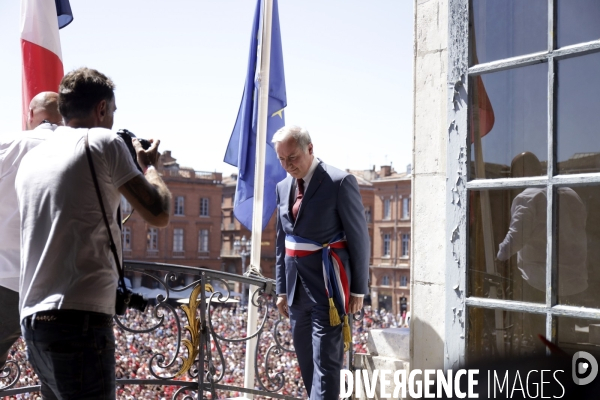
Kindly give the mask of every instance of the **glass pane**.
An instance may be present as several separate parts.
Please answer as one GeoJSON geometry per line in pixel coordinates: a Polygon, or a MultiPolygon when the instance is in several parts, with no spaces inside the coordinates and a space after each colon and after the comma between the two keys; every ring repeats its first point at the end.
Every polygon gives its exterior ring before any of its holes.
{"type": "Polygon", "coordinates": [[[539,334],[545,336],[545,315],[516,312],[469,307],[468,314],[467,358],[469,362],[485,359],[536,354],[545,354],[545,344],[536,336],[539,334]]]}
{"type": "Polygon", "coordinates": [[[557,317],[557,343],[559,347],[569,354],[582,350],[593,354],[598,359],[600,356],[600,320],[596,320],[580,318],[562,317],[557,317]]]}
{"type": "Polygon", "coordinates": [[[471,191],[469,199],[469,281],[468,294],[472,296],[541,303],[545,303],[546,257],[547,235],[546,211],[547,207],[546,189],[528,188],[523,190],[503,190],[471,191]],[[486,241],[491,243],[491,254],[487,254],[489,246],[486,241]]]}
{"type": "Polygon", "coordinates": [[[557,86],[557,169],[559,174],[573,174],[600,171],[600,75],[597,70],[600,65],[600,53],[560,60],[557,64],[558,73],[557,86]]]}
{"type": "Polygon", "coordinates": [[[600,2],[597,0],[557,0],[557,43],[558,47],[562,47],[578,43],[591,41],[600,38],[600,24],[597,22],[600,21],[600,2]]]}
{"type": "Polygon", "coordinates": [[[471,0],[470,37],[472,41],[471,50],[470,65],[487,62],[547,50],[548,18],[548,0],[509,1],[487,0],[471,0]]]}
{"type": "Polygon", "coordinates": [[[469,82],[470,99],[471,161],[471,179],[483,179],[504,178],[512,176],[523,176],[521,172],[511,171],[511,161],[524,152],[532,152],[541,162],[542,168],[538,171],[528,171],[529,176],[547,174],[547,63],[530,66],[472,77],[469,82]]]}
{"type": "Polygon", "coordinates": [[[600,186],[593,185],[569,188],[565,187],[557,189],[555,200],[557,204],[557,231],[558,289],[558,304],[563,304],[596,308],[600,308],[600,244],[600,186]]]}

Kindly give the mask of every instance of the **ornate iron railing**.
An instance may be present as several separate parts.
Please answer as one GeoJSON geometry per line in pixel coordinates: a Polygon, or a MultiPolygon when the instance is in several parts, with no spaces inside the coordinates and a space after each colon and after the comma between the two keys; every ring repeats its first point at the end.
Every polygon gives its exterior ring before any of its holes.
{"type": "MultiPolygon", "coordinates": [[[[157,286],[152,293],[154,304],[142,312],[130,309],[124,316],[115,317],[115,335],[117,339],[117,386],[122,398],[214,399],[241,393],[248,393],[271,398],[293,399],[304,395],[289,331],[288,321],[279,317],[275,305],[274,281],[270,279],[243,276],[211,270],[165,264],[129,261],[125,263],[126,274],[139,282],[141,277],[157,286]],[[255,286],[251,300],[258,310],[257,330],[246,335],[244,308],[233,300],[232,282],[255,286]],[[245,342],[252,338],[258,338],[254,356],[256,388],[247,388],[237,385],[244,369],[240,363],[240,352],[244,353],[245,342]],[[134,396],[139,387],[152,388],[157,397],[146,394],[134,396]],[[286,386],[286,379],[295,381],[293,387],[286,386]],[[182,279],[189,283],[181,285],[182,279]],[[215,291],[218,286],[222,291],[215,291]]],[[[39,391],[39,386],[22,354],[15,353],[0,372],[0,397],[39,391]]]]}

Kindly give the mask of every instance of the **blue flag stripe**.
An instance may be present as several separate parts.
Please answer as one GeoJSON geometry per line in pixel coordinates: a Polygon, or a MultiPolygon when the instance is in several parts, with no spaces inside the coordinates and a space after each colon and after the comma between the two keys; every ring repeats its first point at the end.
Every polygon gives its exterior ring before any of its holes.
{"type": "Polygon", "coordinates": [[[58,20],[59,29],[63,28],[70,24],[73,20],[73,14],[70,5],[69,0],[55,0],[56,7],[58,20]]]}

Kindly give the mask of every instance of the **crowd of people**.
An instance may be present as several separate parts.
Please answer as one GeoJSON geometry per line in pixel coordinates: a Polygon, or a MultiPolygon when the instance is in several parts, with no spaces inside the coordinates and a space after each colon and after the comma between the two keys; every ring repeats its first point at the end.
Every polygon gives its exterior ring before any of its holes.
{"type": "MultiPolygon", "coordinates": [[[[164,378],[194,382],[199,378],[192,372],[173,378],[183,365],[183,359],[188,357],[187,351],[181,343],[178,350],[177,338],[190,340],[189,332],[183,328],[190,323],[181,308],[150,307],[143,313],[130,311],[121,320],[124,326],[133,331],[147,330],[158,325],[155,329],[145,333],[132,333],[115,325],[116,349],[116,379],[157,379],[154,375],[164,378]],[[159,325],[161,315],[165,321],[159,325]]],[[[305,398],[306,394],[295,353],[272,349],[266,364],[265,359],[270,348],[276,346],[274,335],[278,336],[278,342],[285,348],[294,349],[288,319],[282,319],[274,333],[274,325],[279,319],[277,311],[271,308],[258,342],[258,377],[267,389],[272,390],[282,386],[278,392],[292,397],[305,398]]],[[[244,387],[245,359],[245,341],[231,342],[219,339],[211,341],[209,350],[215,367],[215,379],[218,384],[239,387],[244,387]],[[218,351],[222,353],[223,363],[218,351]]],[[[247,314],[245,307],[216,306],[211,308],[211,322],[213,330],[218,336],[231,340],[246,337],[247,314]]],[[[384,310],[375,311],[366,305],[363,319],[354,323],[353,340],[355,353],[368,353],[366,344],[369,330],[402,326],[400,317],[384,310]]],[[[139,399],[171,399],[180,386],[164,386],[157,380],[157,385],[124,385],[117,388],[117,398],[126,400],[139,399]]],[[[39,384],[32,367],[26,360],[25,343],[20,338],[10,351],[9,360],[15,361],[20,369],[20,376],[15,387],[25,387],[39,384]]],[[[7,399],[41,399],[38,392],[12,396],[7,399]]],[[[217,391],[218,397],[237,397],[243,394],[233,390],[229,392],[217,391]]],[[[14,378],[14,367],[10,376],[0,380],[0,389],[14,378]]],[[[259,311],[259,328],[264,314],[259,311]]],[[[256,390],[264,390],[258,383],[256,390]]],[[[194,397],[198,394],[186,392],[194,397]]]]}

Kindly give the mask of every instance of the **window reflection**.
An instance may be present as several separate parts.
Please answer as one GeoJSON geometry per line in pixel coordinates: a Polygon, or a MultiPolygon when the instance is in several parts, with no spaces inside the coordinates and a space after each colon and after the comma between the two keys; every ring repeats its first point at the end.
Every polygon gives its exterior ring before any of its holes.
{"type": "Polygon", "coordinates": [[[600,24],[597,22],[600,21],[600,2],[597,0],[556,0],[557,8],[557,43],[558,47],[562,47],[578,43],[591,41],[600,38],[600,24]]]}
{"type": "Polygon", "coordinates": [[[600,53],[560,60],[557,64],[558,75],[557,86],[557,115],[556,119],[557,127],[557,168],[559,174],[574,174],[594,172],[600,171],[600,76],[597,71],[600,64],[600,53]]]}
{"type": "Polygon", "coordinates": [[[564,287],[563,291],[559,291],[558,303],[562,304],[587,307],[600,308],[600,294],[598,290],[600,282],[599,274],[600,264],[600,185],[559,188],[556,195],[558,220],[556,237],[558,237],[557,252],[559,275],[559,288],[564,287]]]}
{"type": "Polygon", "coordinates": [[[547,202],[545,188],[527,188],[519,190],[472,191],[470,196],[469,247],[469,263],[470,267],[469,294],[473,296],[541,303],[545,303],[545,283],[547,230],[546,217],[547,202]],[[493,242],[492,254],[486,254],[486,239],[493,242]]]}
{"type": "Polygon", "coordinates": [[[508,1],[486,0],[471,0],[470,36],[475,43],[470,47],[475,51],[470,58],[472,65],[546,50],[547,46],[548,24],[547,20],[548,0],[508,1]]]}
{"type": "Polygon", "coordinates": [[[545,315],[516,312],[469,307],[467,347],[468,351],[468,361],[471,362],[492,357],[496,358],[537,354],[545,354],[545,347],[542,341],[538,338],[537,334],[545,336],[545,315]]]}
{"type": "Polygon", "coordinates": [[[600,320],[587,319],[583,318],[557,317],[557,344],[561,349],[570,354],[583,350],[593,354],[596,358],[600,357],[600,320]]]}
{"type": "Polygon", "coordinates": [[[525,67],[487,74],[480,77],[471,77],[469,83],[470,98],[471,160],[471,178],[489,179],[510,177],[510,162],[517,155],[526,151],[532,152],[543,162],[539,176],[547,173],[547,64],[543,63],[525,67]]]}

